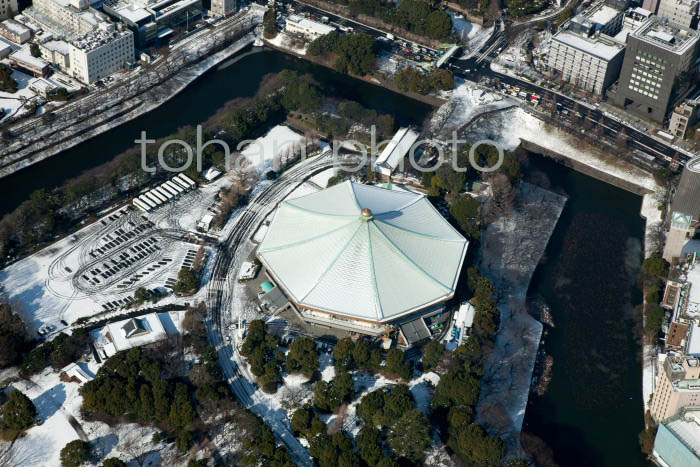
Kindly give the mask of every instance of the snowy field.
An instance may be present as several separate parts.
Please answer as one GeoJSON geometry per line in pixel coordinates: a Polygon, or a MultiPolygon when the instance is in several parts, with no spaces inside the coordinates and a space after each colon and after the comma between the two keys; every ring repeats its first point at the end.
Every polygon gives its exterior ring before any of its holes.
{"type": "Polygon", "coordinates": [[[247,163],[242,160],[238,163],[238,167],[251,169],[257,172],[261,177],[270,170],[279,170],[280,165],[284,164],[285,159],[301,146],[305,138],[288,127],[282,125],[278,125],[270,130],[266,135],[251,142],[241,153],[242,157],[247,163]]]}

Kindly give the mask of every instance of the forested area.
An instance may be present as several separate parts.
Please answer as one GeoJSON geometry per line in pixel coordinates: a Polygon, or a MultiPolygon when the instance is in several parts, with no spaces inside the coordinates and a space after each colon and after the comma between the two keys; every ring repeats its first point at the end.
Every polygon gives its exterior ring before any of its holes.
{"type": "Polygon", "coordinates": [[[375,17],[385,22],[422,36],[443,41],[450,39],[452,32],[452,19],[446,12],[438,9],[438,3],[421,0],[404,0],[400,3],[386,2],[378,0],[328,0],[332,3],[348,6],[351,12],[355,14],[363,14],[375,17]]]}
{"type": "Polygon", "coordinates": [[[432,91],[441,90],[445,91],[454,89],[455,83],[454,77],[451,71],[444,69],[435,69],[425,75],[418,70],[412,67],[406,67],[397,73],[394,78],[395,85],[402,91],[410,91],[425,95],[432,91]]]}
{"type": "Polygon", "coordinates": [[[358,75],[366,75],[371,73],[375,69],[376,53],[376,45],[373,37],[364,33],[345,34],[341,35],[335,31],[315,39],[309,44],[307,52],[313,56],[326,55],[330,53],[334,54],[336,58],[333,64],[333,68],[340,73],[352,73],[358,75]]]}

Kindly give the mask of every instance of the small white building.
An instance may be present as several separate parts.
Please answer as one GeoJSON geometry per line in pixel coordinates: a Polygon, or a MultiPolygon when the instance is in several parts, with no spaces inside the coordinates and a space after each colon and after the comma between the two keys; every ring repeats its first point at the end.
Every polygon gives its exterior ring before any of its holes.
{"type": "Polygon", "coordinates": [[[44,43],[38,45],[43,58],[57,66],[63,70],[69,71],[70,67],[70,45],[68,42],[61,40],[50,40],[44,43]]]}
{"type": "Polygon", "coordinates": [[[108,358],[118,352],[132,348],[158,342],[167,338],[167,334],[159,316],[156,312],[150,314],[111,323],[98,330],[91,332],[96,349],[101,358],[108,358]]]}
{"type": "MultiPolygon", "coordinates": [[[[30,29],[13,19],[7,19],[7,20],[0,22],[0,36],[1,36],[17,44],[23,44],[31,39],[32,33],[30,29]]],[[[0,4],[4,2],[0,0],[0,4]]]]}
{"type": "Polygon", "coordinates": [[[400,128],[393,137],[391,141],[387,144],[373,165],[374,171],[387,178],[391,176],[393,172],[397,169],[404,158],[409,152],[417,140],[419,135],[409,128],[400,128]]]}
{"type": "Polygon", "coordinates": [[[238,280],[242,281],[254,279],[257,274],[259,267],[255,263],[246,261],[242,265],[239,273],[238,280]]]}
{"type": "Polygon", "coordinates": [[[37,78],[29,81],[29,89],[34,92],[38,95],[42,97],[47,98],[53,91],[57,89],[57,86],[45,79],[41,78],[37,78]]]}
{"type": "Polygon", "coordinates": [[[209,182],[213,181],[214,180],[219,177],[222,173],[222,172],[215,167],[212,166],[205,171],[203,175],[205,179],[209,182]]]}
{"type": "Polygon", "coordinates": [[[79,365],[75,363],[71,363],[60,371],[60,375],[68,379],[73,380],[79,384],[83,384],[95,378],[88,375],[79,365]]]}
{"type": "Polygon", "coordinates": [[[202,218],[197,224],[197,230],[206,232],[210,230],[212,223],[214,219],[214,216],[210,214],[205,214],[202,218]]]}
{"type": "Polygon", "coordinates": [[[291,15],[286,20],[286,32],[292,34],[298,34],[303,36],[310,40],[312,40],[330,33],[336,30],[336,28],[325,24],[310,20],[306,18],[296,15],[291,15]]]}

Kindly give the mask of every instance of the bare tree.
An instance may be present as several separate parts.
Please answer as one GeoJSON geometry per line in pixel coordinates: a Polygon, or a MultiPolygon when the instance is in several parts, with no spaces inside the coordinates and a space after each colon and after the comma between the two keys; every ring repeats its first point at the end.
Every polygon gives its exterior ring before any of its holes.
{"type": "Polygon", "coordinates": [[[193,263],[193,268],[194,272],[199,273],[203,269],[205,262],[205,255],[206,251],[205,246],[206,242],[203,238],[200,243],[199,248],[194,258],[193,263]]]}

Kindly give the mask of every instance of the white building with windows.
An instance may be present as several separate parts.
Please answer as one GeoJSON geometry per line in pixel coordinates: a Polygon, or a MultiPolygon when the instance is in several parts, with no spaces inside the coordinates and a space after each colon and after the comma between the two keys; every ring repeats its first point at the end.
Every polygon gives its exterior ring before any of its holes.
{"type": "MultiPolygon", "coordinates": [[[[23,44],[30,40],[32,35],[31,30],[22,24],[12,19],[7,19],[7,20],[0,22],[0,36],[1,36],[17,44],[23,44]]],[[[0,0],[0,5],[2,1],[0,0]]]]}
{"type": "Polygon", "coordinates": [[[82,82],[90,84],[103,78],[134,62],[135,58],[133,32],[126,30],[118,30],[114,24],[102,23],[99,28],[70,43],[70,74],[82,82]]]}
{"type": "Polygon", "coordinates": [[[601,1],[566,22],[552,38],[548,58],[548,68],[558,73],[561,79],[593,93],[602,94],[617,78],[624,59],[625,43],[614,38],[622,29],[625,14],[601,1]]]}
{"type": "Polygon", "coordinates": [[[698,7],[699,3],[698,0],[660,0],[658,11],[658,16],[665,18],[672,22],[687,28],[695,28],[697,24],[698,7]]]}
{"type": "Polygon", "coordinates": [[[31,8],[23,10],[23,14],[40,24],[47,30],[60,36],[65,36],[70,39],[84,35],[97,28],[100,23],[107,21],[107,16],[91,7],[89,0],[33,0],[31,8]]]}
{"type": "Polygon", "coordinates": [[[313,40],[317,38],[330,33],[336,30],[336,28],[325,24],[310,20],[306,18],[296,15],[291,15],[286,20],[286,32],[292,34],[298,34],[303,36],[310,40],[313,40]]]}
{"type": "Polygon", "coordinates": [[[552,37],[548,60],[548,67],[560,74],[561,79],[574,84],[588,91],[601,95],[618,77],[625,53],[625,45],[606,35],[596,34],[590,37],[567,29],[562,29],[552,37]]]}

